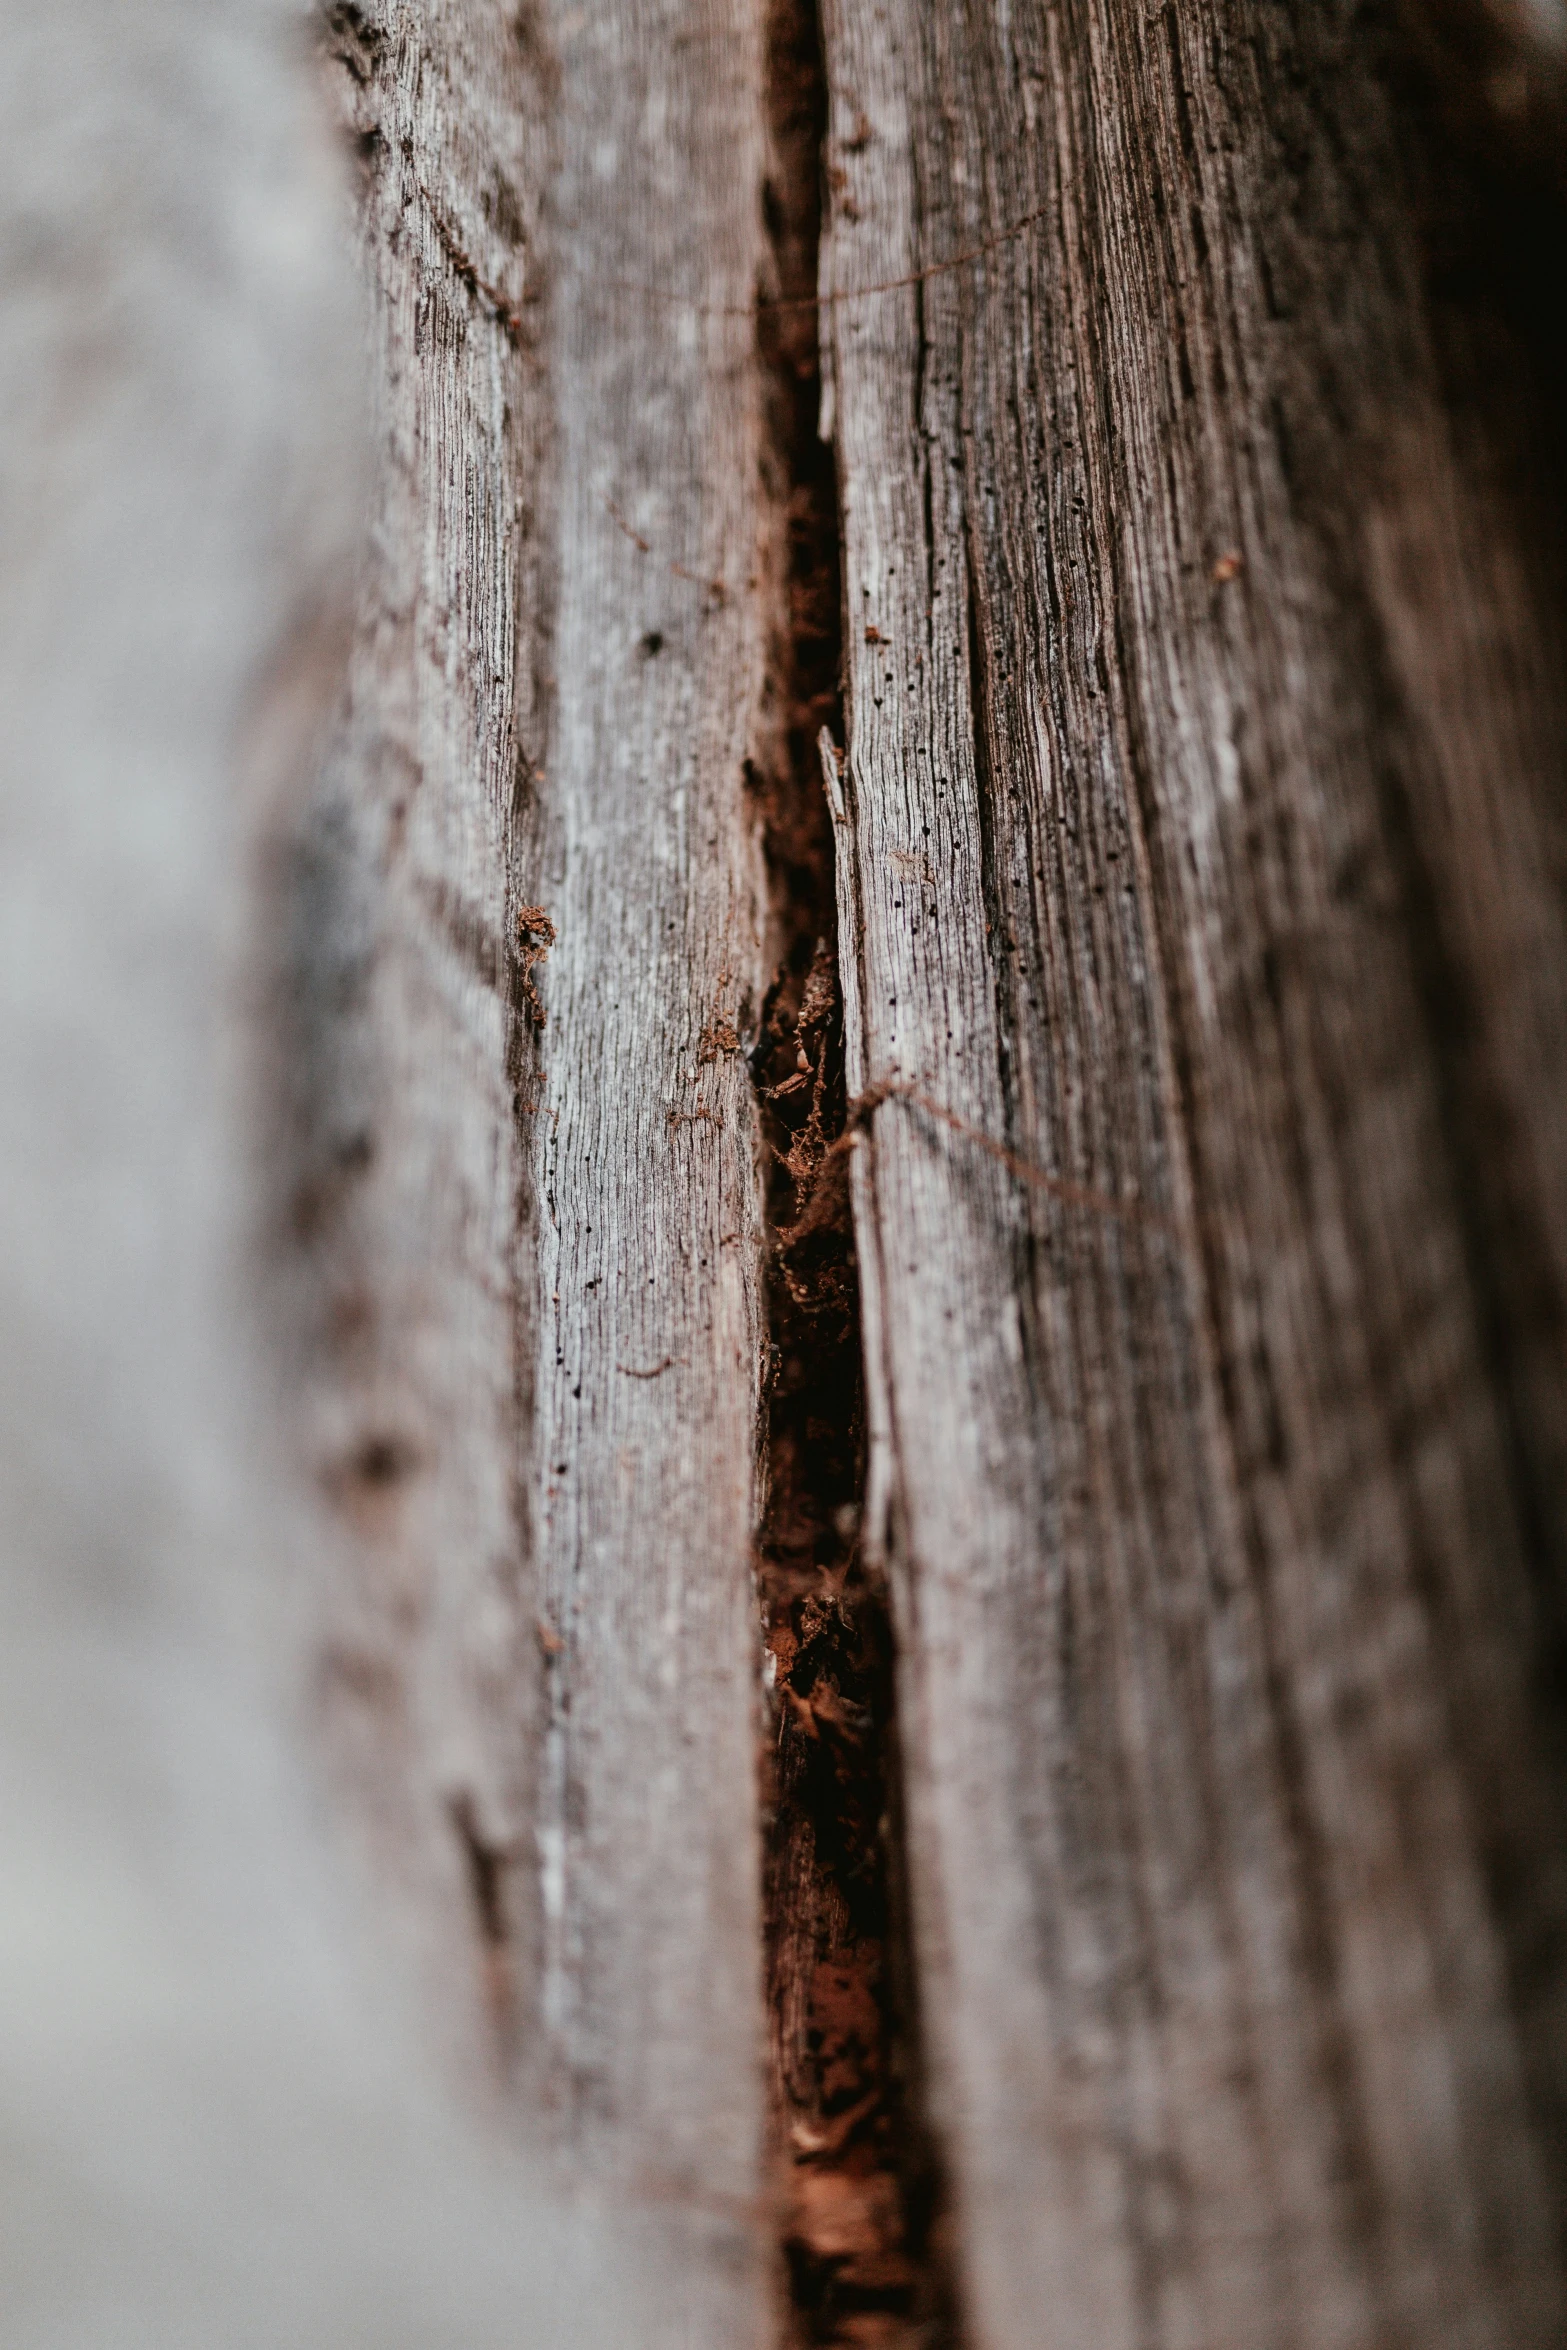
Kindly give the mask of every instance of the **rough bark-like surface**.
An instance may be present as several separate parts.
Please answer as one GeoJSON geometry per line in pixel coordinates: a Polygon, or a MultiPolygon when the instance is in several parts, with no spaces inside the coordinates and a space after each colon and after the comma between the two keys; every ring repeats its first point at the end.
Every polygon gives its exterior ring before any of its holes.
{"type": "Polygon", "coordinates": [[[952,2159],[973,2342],[1117,2345],[1540,2345],[1560,2339],[1562,1784],[1549,1684],[1560,1628],[1564,992],[1560,519],[1525,352],[1452,246],[1465,201],[1399,118],[1367,16],[1241,1],[931,11],[833,0],[830,291],[938,273],[831,309],[852,708],[839,898],[851,1092],[899,1080],[1037,1170],[1026,1175],[903,1093],[881,1101],[855,1159],[872,1433],[867,1525],[894,1574],[917,1934],[934,2088],[952,2159]]]}

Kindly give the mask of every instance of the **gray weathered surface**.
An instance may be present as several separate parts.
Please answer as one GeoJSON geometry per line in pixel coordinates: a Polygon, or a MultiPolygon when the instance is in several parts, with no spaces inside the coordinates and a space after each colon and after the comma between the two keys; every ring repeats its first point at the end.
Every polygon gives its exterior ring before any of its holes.
{"type": "Polygon", "coordinates": [[[537,355],[537,215],[545,164],[536,73],[502,12],[412,4],[326,11],[329,87],[356,145],[374,406],[375,490],[344,716],[288,887],[295,946],[285,978],[282,1073],[293,1107],[282,1208],[295,1279],[301,1445],[342,1526],[344,1573],[325,1637],[321,1689],[336,1750],[420,1945],[437,2003],[477,2072],[489,2062],[488,2020],[505,2024],[508,1983],[493,1936],[482,1942],[467,1837],[505,1861],[525,1846],[537,1647],[525,1570],[527,1502],[518,1414],[532,1332],[523,1298],[530,1223],[511,1072],[515,1036],[513,854],[539,624],[537,488],[547,425],[537,355]]]}
{"type": "Polygon", "coordinates": [[[667,2322],[682,2341],[740,2344],[766,2332],[757,1801],[758,1643],[750,1566],[762,1335],[755,1121],[741,1050],[763,992],[763,877],[743,769],[763,690],[770,519],[762,510],[753,295],[762,258],[760,44],[749,15],[691,4],[511,13],[407,3],[328,12],[340,92],[364,162],[363,248],[374,304],[381,457],[375,551],[362,591],[350,713],[303,861],[293,1012],[305,1070],[291,1212],[311,1374],[307,1442],[346,1524],[349,1564],[326,1664],[336,1739],[453,2029],[476,2052],[484,1986],[518,2110],[574,2178],[618,2182],[692,2248],[667,2322]]]}
{"type": "Polygon", "coordinates": [[[746,313],[762,265],[760,49],[754,11],[681,0],[572,15],[561,27],[552,350],[561,493],[553,722],[540,801],[537,891],[559,930],[547,971],[532,1167],[540,1201],[535,1539],[541,1608],[554,1641],[539,1817],[546,1903],[540,2000],[546,2097],[578,2159],[633,2172],[733,2237],[731,2258],[702,2264],[729,2303],[692,2318],[696,2340],[749,2341],[761,2326],[756,2216],[763,2134],[756,1752],[759,1648],[750,1564],[763,1329],[758,1274],[761,1217],[754,1110],[740,1045],[754,1034],[763,987],[763,877],[743,770],[762,695],[767,608],[755,330],[746,313]]]}
{"type": "MultiPolygon", "coordinates": [[[[764,1228],[746,1048],[771,971],[749,755],[777,755],[783,527],[749,303],[767,268],[762,8],[702,0],[495,9],[472,0],[332,0],[322,65],[357,168],[376,471],[349,650],[339,562],[354,530],[353,306],[328,259],[328,194],[261,19],[144,0],[25,25],[3,173],[20,328],[6,354],[5,728],[7,1733],[41,1803],[19,1866],[49,1931],[8,1941],[0,2119],[46,2253],[24,2282],[36,2341],[112,2340],[126,2273],[160,2340],[492,2340],[595,2336],[601,2311],[538,2297],[539,2186],[455,2113],[354,1935],[410,1949],[459,2070],[661,2251],[613,2340],[735,2350],[772,2326],[762,2053],[755,1594],[764,1228]],[[247,860],[259,866],[274,1053],[256,1089],[303,1491],[253,1444],[268,1422],[240,1299],[242,1058],[256,1071],[258,986],[239,992],[247,860]],[[372,1865],[340,1865],[277,1730],[298,1632],[264,1597],[291,1522],[313,1576],[314,1700],[372,1865]],[[278,811],[347,658],[327,774],[302,822],[278,811]],[[266,2260],[276,2196],[300,2258],[266,2260]]],[[[837,872],[870,1418],[866,1531],[894,1589],[922,2033],[972,2343],[1108,2350],[1542,2350],[1562,2333],[1564,1777],[1550,1702],[1567,1542],[1567,1049],[1561,525],[1526,348],[1485,288],[1487,212],[1390,94],[1361,12],[1244,1],[1018,0],[994,10],[832,0],[828,382],[842,493],[851,717],[837,872]]]]}
{"type": "Polygon", "coordinates": [[[1561,2338],[1560,1789],[1540,1700],[1560,1591],[1563,1161],[1562,606],[1526,370],[1502,320],[1427,298],[1418,179],[1357,18],[1236,1],[940,12],[832,0],[829,289],[905,277],[1034,218],[970,264],[831,311],[852,706],[841,910],[852,1088],[900,1077],[1100,1205],[1024,1183],[905,1098],[884,1101],[855,1157],[873,1444],[868,1521],[894,1577],[922,2003],[975,2343],[1140,2344],[1544,2344],[1561,2338]]]}
{"type": "Polygon", "coordinates": [[[362,441],[353,289],[336,234],[337,181],[286,10],[203,0],[45,0],[8,9],[0,130],[0,1090],[0,2050],[0,2330],[10,2350],[339,2350],[402,2343],[444,2350],[634,2338],[635,2320],[600,2296],[615,2256],[590,2225],[577,2240],[530,2170],[459,2110],[375,1947],[381,1920],[349,1898],[301,1746],[298,1588],[321,1562],[309,1508],[282,1466],[252,1285],[255,869],[262,831],[298,787],[341,670],[362,441]]]}

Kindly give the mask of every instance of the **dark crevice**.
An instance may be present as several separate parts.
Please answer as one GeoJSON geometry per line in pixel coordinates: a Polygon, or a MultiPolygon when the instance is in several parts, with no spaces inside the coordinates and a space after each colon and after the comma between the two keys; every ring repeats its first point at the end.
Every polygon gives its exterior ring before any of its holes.
{"type": "Polygon", "coordinates": [[[498,2054],[505,2065],[512,2059],[515,2010],[513,1931],[510,1907],[511,1879],[517,1858],[516,1848],[485,1833],[475,1797],[465,1789],[449,1798],[448,1813],[458,1842],[468,1889],[480,1960],[482,1992],[498,2054]]]}
{"type": "Polygon", "coordinates": [[[817,738],[824,725],[840,740],[842,625],[836,477],[831,449],[818,438],[820,374],[816,289],[827,93],[812,0],[773,0],[768,17],[766,89],[770,171],[763,204],[772,268],[757,321],[766,409],[766,494],[777,523],[772,568],[774,622],[752,779],[759,797],[769,875],[773,972],[753,1061],[768,1159],[770,1367],[764,1409],[766,1501],[757,1550],[771,1730],[765,1766],[765,1964],[789,2343],[908,2350],[947,2338],[934,2244],[940,2203],[919,2119],[911,1972],[904,1929],[892,1642],[885,1592],[867,1570],[860,1542],[864,1432],[859,1296],[843,1135],[846,1109],[835,912],[833,828],[822,788],[817,738]]]}
{"type": "Polygon", "coordinates": [[[364,85],[372,81],[384,58],[387,45],[386,34],[354,0],[330,0],[321,12],[322,35],[329,52],[343,64],[356,83],[364,85]]]}
{"type": "Polygon", "coordinates": [[[509,1938],[504,1905],[504,1872],[509,1856],[485,1837],[478,1826],[477,1810],[472,1797],[465,1792],[451,1799],[450,1813],[463,1853],[473,1905],[475,1921],[481,1942],[487,1950],[503,1948],[509,1938]]]}

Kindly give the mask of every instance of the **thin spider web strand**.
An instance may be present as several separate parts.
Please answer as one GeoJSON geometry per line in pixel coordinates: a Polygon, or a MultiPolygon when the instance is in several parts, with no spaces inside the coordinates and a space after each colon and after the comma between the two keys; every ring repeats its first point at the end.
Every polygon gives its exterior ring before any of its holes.
{"type": "Polygon", "coordinates": [[[794,297],[759,297],[746,304],[709,303],[645,281],[598,275],[590,282],[607,290],[624,292],[687,309],[698,315],[752,319],[762,315],[789,315],[836,308],[921,284],[982,258],[1023,235],[1046,215],[1047,206],[1039,206],[1004,228],[959,253],[903,275],[863,285],[794,297]]]}

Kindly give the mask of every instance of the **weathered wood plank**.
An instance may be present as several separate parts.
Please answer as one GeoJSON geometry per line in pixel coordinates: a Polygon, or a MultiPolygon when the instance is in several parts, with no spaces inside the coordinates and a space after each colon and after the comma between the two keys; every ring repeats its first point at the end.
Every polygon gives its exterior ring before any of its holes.
{"type": "Polygon", "coordinates": [[[532,1035],[519,987],[514,857],[543,631],[548,409],[540,358],[538,216],[548,157],[537,63],[505,13],[392,1],[324,11],[331,93],[355,145],[375,416],[374,502],[344,719],[296,858],[286,1019],[292,1131],[284,1207],[294,1278],[300,1442],[343,1527],[342,1579],[323,1633],[321,1691],[333,1747],[430,1980],[433,2000],[477,2076],[493,2066],[492,2031],[510,2030],[509,1878],[529,1848],[538,1648],[527,1568],[526,1390],[531,1342],[527,1295],[531,1218],[512,1076],[519,1035],[532,1035]]]}
{"type": "Polygon", "coordinates": [[[340,1749],[454,2032],[481,2059],[484,1988],[517,2111],[573,2178],[628,2190],[684,2250],[674,2298],[639,2310],[639,2340],[732,2346],[764,2335],[774,2286],[765,2217],[757,1759],[759,1651],[751,1563],[763,1332],[757,1130],[744,1059],[764,990],[764,873],[744,771],[764,692],[775,518],[764,502],[753,294],[763,265],[761,48],[756,12],[670,0],[607,11],[378,4],[327,11],[366,180],[363,247],[374,307],[382,463],[348,722],[306,854],[296,1018],[306,1043],[293,1206],[314,1369],[306,1411],[313,1457],[346,1522],[353,1558],[326,1662],[340,1749]]]}
{"type": "Polygon", "coordinates": [[[764,508],[753,299],[763,265],[761,52],[758,12],[695,0],[643,0],[560,20],[552,348],[561,501],[551,729],[532,870],[557,936],[546,970],[532,1164],[539,1200],[535,1569],[547,1634],[548,1709],[538,1810],[545,1902],[537,2009],[543,2095],[576,2162],[634,2179],[688,2211],[693,2243],[689,2340],[741,2343],[767,2332],[757,1796],[759,1648],[751,1567],[764,1326],[759,1280],[762,1217],[754,1107],[744,1058],[762,1009],[765,889],[745,770],[763,694],[772,520],[764,508]]]}
{"type": "Polygon", "coordinates": [[[1562,1226],[1561,607],[1526,395],[1508,417],[1453,368],[1488,320],[1448,315],[1426,292],[1418,171],[1351,14],[1217,3],[1177,12],[1093,1],[951,14],[833,0],[830,291],[937,273],[830,309],[852,700],[840,901],[851,1089],[900,1080],[1045,1173],[1028,1181],[903,1094],[884,1100],[855,1162],[873,1443],[867,1529],[885,1550],[897,1603],[916,1920],[937,2119],[948,2139],[974,2342],[1145,2343],[1538,2343],[1559,2339],[1562,2038],[1553,1965],[1563,1906],[1555,1727],[1540,1696],[1557,1620],[1560,1369],[1553,1234],[1562,1226]],[[1476,1102],[1506,1109],[1506,1168],[1475,1140],[1476,1102]]]}

